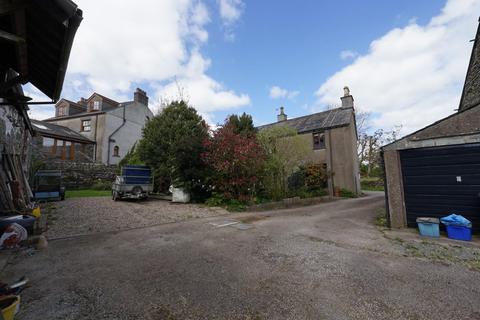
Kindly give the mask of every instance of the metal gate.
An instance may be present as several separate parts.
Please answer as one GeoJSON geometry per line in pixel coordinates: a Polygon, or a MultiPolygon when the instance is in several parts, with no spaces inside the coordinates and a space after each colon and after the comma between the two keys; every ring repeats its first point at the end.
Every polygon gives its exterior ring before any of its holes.
{"type": "Polygon", "coordinates": [[[401,160],[407,221],[408,227],[416,227],[416,217],[426,216],[439,218],[452,213],[460,214],[472,221],[474,232],[480,232],[480,144],[465,144],[452,146],[404,150],[400,152],[401,160]]]}

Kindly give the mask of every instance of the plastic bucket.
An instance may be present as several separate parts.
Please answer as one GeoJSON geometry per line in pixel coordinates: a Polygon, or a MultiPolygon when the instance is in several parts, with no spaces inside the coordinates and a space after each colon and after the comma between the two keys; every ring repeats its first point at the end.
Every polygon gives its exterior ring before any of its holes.
{"type": "Polygon", "coordinates": [[[20,302],[20,296],[3,296],[5,297],[0,297],[0,306],[2,313],[3,319],[6,320],[13,320],[15,315],[18,311],[20,302]]]}
{"type": "Polygon", "coordinates": [[[421,236],[430,237],[438,237],[440,236],[439,227],[439,219],[435,218],[419,218],[416,220],[418,225],[419,231],[421,236]]]}
{"type": "Polygon", "coordinates": [[[447,234],[448,238],[457,240],[470,241],[472,240],[472,236],[471,229],[470,227],[462,226],[450,225],[446,225],[447,234]]]}

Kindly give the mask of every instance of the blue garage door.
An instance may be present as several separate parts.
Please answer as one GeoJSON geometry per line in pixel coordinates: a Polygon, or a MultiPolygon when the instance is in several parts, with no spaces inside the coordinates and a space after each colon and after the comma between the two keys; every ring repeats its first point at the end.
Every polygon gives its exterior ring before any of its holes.
{"type": "Polygon", "coordinates": [[[452,213],[460,214],[472,221],[475,233],[480,231],[480,144],[468,144],[455,146],[415,149],[400,151],[403,177],[405,202],[408,227],[416,227],[416,218],[426,216],[439,218],[452,213]]]}

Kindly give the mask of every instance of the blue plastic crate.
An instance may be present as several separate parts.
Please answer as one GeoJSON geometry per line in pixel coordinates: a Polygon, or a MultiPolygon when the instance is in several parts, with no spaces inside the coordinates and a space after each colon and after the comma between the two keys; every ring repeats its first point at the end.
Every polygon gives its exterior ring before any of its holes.
{"type": "Polygon", "coordinates": [[[471,229],[470,227],[451,225],[446,225],[447,234],[448,238],[457,240],[470,241],[471,241],[472,237],[471,229]]]}
{"type": "Polygon", "coordinates": [[[417,222],[419,230],[421,236],[432,237],[439,237],[440,235],[439,228],[439,224],[437,223],[423,222],[417,222]]]}

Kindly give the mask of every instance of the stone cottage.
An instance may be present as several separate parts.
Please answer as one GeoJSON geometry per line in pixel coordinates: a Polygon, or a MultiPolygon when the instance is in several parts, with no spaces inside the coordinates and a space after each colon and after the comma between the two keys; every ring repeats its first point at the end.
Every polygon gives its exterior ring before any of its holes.
{"type": "Polygon", "coordinates": [[[274,126],[278,126],[285,125],[294,128],[300,136],[304,138],[307,143],[311,145],[311,151],[305,162],[321,164],[329,174],[328,187],[331,195],[336,188],[341,188],[349,190],[356,194],[360,193],[360,186],[359,167],[357,151],[357,135],[354,104],[354,100],[348,88],[344,87],[344,95],[341,99],[342,107],[292,119],[288,119],[283,107],[280,108],[280,112],[277,117],[277,122],[258,127],[260,130],[274,126]]]}
{"type": "Polygon", "coordinates": [[[416,227],[416,217],[441,217],[453,213],[460,214],[472,221],[474,231],[480,232],[480,42],[480,26],[477,31],[459,107],[457,112],[386,146],[382,147],[386,176],[387,216],[392,227],[416,227]]]}
{"type": "Polygon", "coordinates": [[[55,106],[56,110],[55,117],[44,120],[45,122],[69,128],[95,143],[95,145],[92,156],[93,161],[111,165],[117,164],[141,137],[144,126],[153,116],[153,114],[148,107],[148,97],[145,91],[137,88],[134,94],[133,101],[122,102],[120,103],[97,93],[93,93],[88,99],[81,98],[79,101],[75,102],[65,99],[61,99],[55,106]]]}

